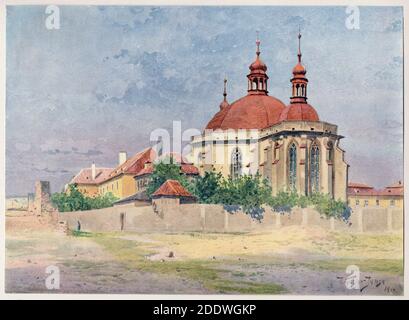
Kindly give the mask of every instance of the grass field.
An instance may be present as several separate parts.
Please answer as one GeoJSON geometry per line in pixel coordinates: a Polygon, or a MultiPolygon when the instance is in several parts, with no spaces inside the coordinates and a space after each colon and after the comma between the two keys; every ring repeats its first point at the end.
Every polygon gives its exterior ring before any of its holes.
{"type": "Polygon", "coordinates": [[[68,236],[49,230],[30,230],[23,222],[24,228],[15,220],[9,222],[6,234],[6,292],[48,292],[44,285],[46,265],[57,265],[61,271],[61,287],[59,292],[82,293],[147,293],[166,294],[179,293],[210,294],[337,294],[341,295],[360,294],[382,295],[387,294],[403,294],[403,239],[401,234],[353,234],[332,232],[318,228],[288,227],[265,233],[234,233],[226,234],[204,233],[152,234],[134,233],[97,233],[75,232],[68,236]],[[362,291],[345,288],[346,268],[349,264],[359,266],[362,291]]]}

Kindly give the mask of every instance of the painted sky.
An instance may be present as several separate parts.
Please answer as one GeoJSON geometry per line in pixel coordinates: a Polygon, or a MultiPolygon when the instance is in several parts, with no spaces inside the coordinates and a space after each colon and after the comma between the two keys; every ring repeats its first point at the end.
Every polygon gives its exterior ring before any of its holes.
{"type": "Polygon", "coordinates": [[[309,80],[309,101],[317,110],[321,119],[339,125],[339,133],[345,137],[340,145],[346,150],[346,159],[350,166],[350,180],[368,183],[380,187],[403,178],[403,79],[402,10],[396,7],[360,7],[360,30],[350,30],[345,27],[346,7],[100,7],[60,6],[61,26],[59,30],[48,30],[45,26],[45,6],[8,6],[7,10],[6,107],[6,195],[23,195],[33,190],[35,179],[49,180],[53,191],[59,191],[80,168],[90,166],[93,161],[99,166],[116,166],[118,151],[125,150],[131,154],[149,145],[150,132],[157,128],[171,128],[173,120],[181,120],[183,129],[192,128],[202,129],[219,107],[224,75],[228,77],[228,100],[232,102],[246,94],[248,66],[255,58],[255,31],[260,30],[261,56],[268,67],[269,93],[287,104],[289,100],[291,71],[296,62],[298,26],[301,26],[303,59],[309,80]]]}

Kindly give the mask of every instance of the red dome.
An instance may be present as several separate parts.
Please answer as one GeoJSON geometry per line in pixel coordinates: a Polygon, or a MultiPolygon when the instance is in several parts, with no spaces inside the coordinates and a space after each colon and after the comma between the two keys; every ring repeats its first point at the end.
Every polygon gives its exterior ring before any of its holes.
{"type": "Polygon", "coordinates": [[[286,107],[282,112],[279,119],[279,122],[284,121],[319,121],[319,117],[315,109],[310,105],[306,103],[293,103],[286,107]]]}
{"type": "Polygon", "coordinates": [[[279,100],[271,96],[259,94],[249,94],[219,111],[211,120],[205,128],[214,130],[219,129],[262,129],[278,123],[280,115],[285,108],[285,105],[279,100]]]}
{"type": "Polygon", "coordinates": [[[267,67],[265,63],[257,56],[256,60],[249,66],[249,69],[254,73],[264,73],[267,71],[267,67]]]}
{"type": "Polygon", "coordinates": [[[296,75],[304,75],[306,74],[306,70],[304,66],[299,62],[293,69],[293,74],[296,75]]]}

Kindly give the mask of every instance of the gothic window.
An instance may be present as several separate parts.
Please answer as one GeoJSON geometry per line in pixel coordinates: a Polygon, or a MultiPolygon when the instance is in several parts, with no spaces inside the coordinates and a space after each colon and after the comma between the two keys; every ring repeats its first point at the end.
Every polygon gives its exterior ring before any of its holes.
{"type": "Polygon", "coordinates": [[[319,148],[317,144],[314,142],[311,147],[310,158],[310,188],[312,193],[319,192],[320,190],[319,186],[320,164],[319,148]]]}
{"type": "Polygon", "coordinates": [[[295,191],[296,189],[297,169],[297,150],[296,146],[293,142],[290,146],[289,151],[288,173],[289,187],[290,191],[295,191]]]}
{"type": "Polygon", "coordinates": [[[241,175],[242,167],[242,156],[240,151],[239,148],[235,148],[232,153],[231,164],[231,174],[232,178],[236,178],[241,175]]]}
{"type": "Polygon", "coordinates": [[[327,156],[327,160],[331,162],[333,161],[333,144],[330,140],[327,144],[327,151],[328,149],[327,156]]]}

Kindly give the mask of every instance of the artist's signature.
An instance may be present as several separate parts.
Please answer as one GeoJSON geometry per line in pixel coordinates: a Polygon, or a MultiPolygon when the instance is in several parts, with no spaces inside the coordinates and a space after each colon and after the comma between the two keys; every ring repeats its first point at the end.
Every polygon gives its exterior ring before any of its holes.
{"type": "Polygon", "coordinates": [[[397,284],[389,284],[385,279],[381,279],[373,278],[370,276],[366,276],[361,279],[352,279],[349,277],[338,276],[337,279],[338,279],[345,283],[347,281],[356,281],[356,286],[353,288],[358,290],[362,293],[372,288],[373,289],[380,288],[384,293],[389,294],[396,295],[401,293],[402,289],[401,285],[397,284]]]}

